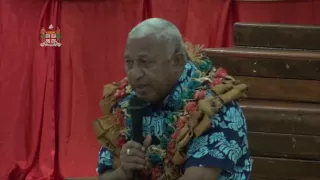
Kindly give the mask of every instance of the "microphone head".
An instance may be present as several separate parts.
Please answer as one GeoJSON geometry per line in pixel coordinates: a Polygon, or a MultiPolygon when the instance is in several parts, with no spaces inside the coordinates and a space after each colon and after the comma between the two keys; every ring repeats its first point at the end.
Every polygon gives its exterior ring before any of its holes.
{"type": "Polygon", "coordinates": [[[143,100],[138,98],[137,96],[133,96],[129,101],[129,111],[132,111],[140,109],[144,109],[148,104],[147,102],[143,100]]]}

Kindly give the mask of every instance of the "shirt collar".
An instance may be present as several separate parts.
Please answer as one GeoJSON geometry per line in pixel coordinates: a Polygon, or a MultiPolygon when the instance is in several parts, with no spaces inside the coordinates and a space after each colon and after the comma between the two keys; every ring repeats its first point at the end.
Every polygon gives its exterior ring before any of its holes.
{"type": "Polygon", "coordinates": [[[190,83],[194,75],[197,71],[197,69],[193,64],[192,62],[188,61],[185,66],[182,74],[179,79],[176,83],[172,90],[164,100],[163,105],[164,110],[175,110],[180,107],[180,106],[176,104],[179,103],[181,100],[183,89],[187,88],[189,83],[190,83]]]}

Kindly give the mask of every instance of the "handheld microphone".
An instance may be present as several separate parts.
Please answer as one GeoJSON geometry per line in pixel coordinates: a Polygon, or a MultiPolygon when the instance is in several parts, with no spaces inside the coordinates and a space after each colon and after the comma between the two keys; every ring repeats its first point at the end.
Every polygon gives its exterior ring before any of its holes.
{"type": "MultiPolygon", "coordinates": [[[[147,102],[140,99],[135,96],[134,96],[130,99],[129,103],[129,107],[128,110],[130,115],[131,113],[132,123],[132,140],[141,144],[142,144],[144,140],[143,135],[143,131],[142,126],[143,122],[143,118],[145,111],[146,105],[147,107],[147,102]]],[[[134,172],[134,174],[135,178],[140,179],[141,179],[140,174],[139,172],[134,172]]]]}
{"type": "Polygon", "coordinates": [[[143,118],[145,111],[146,105],[147,107],[147,102],[138,98],[135,96],[134,96],[130,99],[129,104],[129,106],[128,111],[129,109],[129,114],[131,114],[132,122],[132,140],[141,144],[142,144],[144,139],[142,133],[142,124],[143,118]]]}

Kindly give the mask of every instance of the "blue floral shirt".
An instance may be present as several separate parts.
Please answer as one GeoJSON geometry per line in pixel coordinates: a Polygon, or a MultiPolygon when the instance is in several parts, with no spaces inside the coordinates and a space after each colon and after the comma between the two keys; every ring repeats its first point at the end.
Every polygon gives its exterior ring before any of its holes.
{"type": "MultiPolygon", "coordinates": [[[[222,171],[218,179],[221,180],[248,180],[252,167],[252,162],[248,151],[247,128],[245,118],[243,113],[239,106],[236,102],[232,102],[227,104],[216,114],[211,118],[213,126],[209,131],[202,135],[193,139],[187,148],[187,158],[183,167],[185,169],[189,167],[197,167],[220,168],[222,171]]],[[[165,131],[164,123],[168,114],[177,111],[175,104],[181,96],[182,89],[187,87],[191,80],[192,74],[196,72],[197,68],[190,62],[186,64],[185,69],[181,77],[172,91],[167,97],[161,107],[151,104],[147,114],[143,120],[143,135],[152,135],[152,144],[157,145],[165,131]]],[[[97,172],[100,174],[112,169],[112,155],[106,148],[102,147],[99,153],[99,160],[97,168],[97,172]]],[[[128,102],[132,95],[128,95],[115,106],[120,108],[123,104],[128,102]]],[[[209,88],[207,91],[209,95],[213,93],[209,88]]]]}

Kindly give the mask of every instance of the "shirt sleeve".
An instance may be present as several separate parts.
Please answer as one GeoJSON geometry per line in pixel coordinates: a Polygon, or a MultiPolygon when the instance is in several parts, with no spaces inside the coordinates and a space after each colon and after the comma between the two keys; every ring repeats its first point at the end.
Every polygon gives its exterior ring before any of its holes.
{"type": "Polygon", "coordinates": [[[220,112],[216,114],[212,117],[212,121],[213,127],[209,131],[202,135],[193,139],[187,149],[187,158],[184,165],[184,169],[192,166],[201,167],[219,168],[226,171],[232,172],[236,165],[238,161],[243,155],[247,153],[247,147],[248,147],[246,135],[247,129],[244,116],[239,106],[236,102],[231,102],[223,107],[220,112]]]}
{"type": "Polygon", "coordinates": [[[107,171],[112,170],[113,167],[112,154],[107,148],[103,147],[102,146],[99,152],[98,163],[96,170],[96,171],[99,175],[102,174],[107,171]]]}

